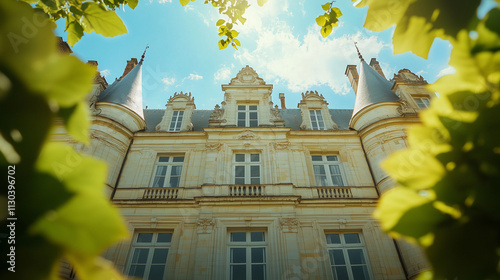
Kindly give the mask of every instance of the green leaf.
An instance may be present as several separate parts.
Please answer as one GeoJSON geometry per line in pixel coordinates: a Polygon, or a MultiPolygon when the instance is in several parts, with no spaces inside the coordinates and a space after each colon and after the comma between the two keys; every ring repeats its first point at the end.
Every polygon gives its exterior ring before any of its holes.
{"type": "Polygon", "coordinates": [[[332,27],[331,25],[327,25],[322,28],[321,29],[321,34],[323,37],[327,37],[332,31],[332,27]]]}
{"type": "Polygon", "coordinates": [[[233,41],[237,46],[241,46],[241,44],[239,40],[237,39],[233,39],[233,41]]]}
{"type": "Polygon", "coordinates": [[[82,143],[87,144],[89,143],[89,137],[88,132],[90,125],[89,118],[88,105],[86,101],[81,101],[76,105],[72,107],[68,108],[61,108],[57,114],[62,117],[66,128],[67,133],[75,140],[82,143]]]}
{"type": "Polygon", "coordinates": [[[111,37],[123,34],[127,32],[127,30],[121,19],[118,17],[114,11],[107,11],[101,6],[95,3],[91,2],[85,2],[82,6],[84,29],[87,33],[91,33],[93,31],[106,37],[111,37]]]}
{"type": "Polygon", "coordinates": [[[263,6],[266,2],[267,3],[268,0],[257,0],[259,6],[263,6]]]}
{"type": "Polygon", "coordinates": [[[324,11],[329,11],[331,6],[331,3],[326,3],[322,5],[321,6],[324,11]]]}
{"type": "Polygon", "coordinates": [[[228,42],[226,40],[222,39],[218,42],[219,48],[220,49],[224,49],[228,46],[228,42]]]}
{"type": "Polygon", "coordinates": [[[183,6],[187,5],[190,1],[191,0],[179,0],[181,5],[183,6]]]}
{"type": "Polygon", "coordinates": [[[70,46],[74,46],[81,38],[83,35],[83,28],[78,22],[74,21],[72,22],[70,22],[67,28],[68,34],[68,38],[67,36],[68,43],[70,46]]]}
{"type": "Polygon", "coordinates": [[[326,21],[326,17],[323,15],[321,15],[317,17],[316,20],[317,24],[322,27],[325,25],[326,21]]]}
{"type": "Polygon", "coordinates": [[[135,8],[138,4],[138,0],[127,0],[128,5],[131,9],[135,9],[135,8]]]}
{"type": "Polygon", "coordinates": [[[342,16],[341,10],[338,8],[334,7],[330,10],[334,13],[335,13],[335,14],[337,18],[341,16],[342,16]]]}
{"type": "Polygon", "coordinates": [[[219,19],[216,24],[216,26],[220,26],[225,23],[225,20],[221,19],[219,19]]]}

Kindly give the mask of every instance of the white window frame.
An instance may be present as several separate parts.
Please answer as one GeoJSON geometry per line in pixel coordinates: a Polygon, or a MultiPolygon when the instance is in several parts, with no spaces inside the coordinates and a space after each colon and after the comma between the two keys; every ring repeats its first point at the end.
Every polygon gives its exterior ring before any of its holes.
{"type": "Polygon", "coordinates": [[[237,104],[237,127],[257,127],[259,126],[258,109],[258,105],[243,105],[239,104],[238,106],[237,104]],[[255,113],[256,117],[256,119],[250,119],[251,113],[255,113]],[[241,123],[239,122],[244,122],[244,126],[239,124],[241,123]],[[244,116],[244,119],[240,118],[240,115],[244,116]]]}
{"type": "Polygon", "coordinates": [[[155,188],[162,187],[179,187],[182,176],[183,167],[184,159],[184,155],[161,155],[157,157],[155,167],[152,178],[151,187],[155,188]],[[180,170],[178,175],[176,174],[173,175],[172,172],[174,167],[176,168],[180,166],[180,170]],[[160,177],[164,177],[163,184],[158,185],[157,179],[158,177],[158,181],[160,177]],[[177,185],[171,186],[174,177],[178,178],[177,185]],[[164,174],[159,173],[161,169],[165,170],[164,174]],[[165,158],[168,158],[168,162],[162,161],[165,158]],[[178,161],[180,157],[183,161],[178,161]]]}
{"type": "Polygon", "coordinates": [[[337,154],[329,154],[325,155],[311,154],[311,160],[313,168],[314,181],[316,186],[326,187],[331,186],[347,186],[342,166],[342,162],[340,160],[340,156],[337,154]],[[317,177],[324,174],[317,174],[315,166],[318,166],[318,168],[323,169],[326,180],[326,186],[320,183],[324,181],[318,182],[317,177]],[[340,180],[340,184],[335,183],[332,177],[336,177],[340,180]],[[332,169],[338,169],[338,173],[334,173],[330,170],[332,169]],[[313,160],[316,157],[321,157],[321,161],[313,160]]]}
{"type": "Polygon", "coordinates": [[[325,130],[326,128],[324,121],[324,119],[322,115],[322,111],[318,109],[310,109],[309,112],[311,125],[311,129],[314,130],[325,130]]]}
{"type": "Polygon", "coordinates": [[[227,279],[232,280],[242,280],[239,278],[234,278],[231,272],[233,266],[242,266],[244,263],[232,263],[232,249],[245,249],[245,256],[246,279],[248,280],[252,279],[252,265],[264,265],[264,279],[262,280],[267,280],[269,275],[268,268],[268,237],[267,230],[261,229],[232,229],[228,230],[227,237],[227,268],[227,279]],[[252,257],[252,249],[258,249],[260,248],[264,248],[263,258],[263,262],[253,262],[252,257]],[[231,241],[231,234],[236,232],[245,233],[246,237],[246,241],[231,241]],[[251,233],[263,233],[264,237],[264,241],[251,241],[251,233]]]}
{"type": "Polygon", "coordinates": [[[184,117],[184,110],[174,110],[172,116],[168,131],[180,131],[184,117]]]}
{"type": "Polygon", "coordinates": [[[363,236],[360,232],[353,232],[350,231],[346,232],[325,232],[325,239],[330,269],[334,280],[354,280],[353,271],[353,267],[366,267],[365,272],[366,280],[370,280],[374,279],[373,276],[363,236]],[[360,249],[364,259],[365,264],[352,264],[350,257],[349,252],[358,251],[358,253],[360,249]],[[348,277],[347,279],[337,277],[336,273],[334,270],[335,267],[344,267],[346,268],[348,277]],[[336,252],[342,251],[342,256],[345,264],[335,264],[333,258],[334,250],[338,251],[336,252]],[[349,234],[357,234],[360,242],[358,243],[347,243],[345,237],[345,236],[349,234]],[[329,239],[328,235],[339,235],[340,243],[328,243],[329,239]]]}
{"type": "Polygon", "coordinates": [[[131,245],[126,273],[127,275],[131,276],[132,268],[135,264],[136,266],[143,265],[145,266],[143,275],[141,279],[148,279],[150,276],[152,266],[164,266],[163,275],[162,279],[166,279],[167,267],[168,255],[170,254],[173,231],[141,231],[135,233],[133,237],[133,241],[131,245]],[[157,249],[167,249],[167,253],[164,262],[157,263],[153,263],[153,257],[157,249]],[[147,255],[145,263],[139,262],[134,263],[134,257],[137,249],[148,249],[147,255]],[[152,234],[152,238],[151,242],[139,242],[138,239],[140,234],[152,234]],[[170,240],[166,242],[158,242],[158,238],[160,234],[165,234],[170,235],[170,240]]]}
{"type": "Polygon", "coordinates": [[[415,97],[413,98],[415,102],[420,109],[424,109],[429,108],[430,104],[430,99],[427,97],[415,97]]]}
{"type": "Polygon", "coordinates": [[[255,152],[245,153],[235,152],[233,158],[233,183],[238,185],[243,184],[262,184],[262,158],[261,153],[255,152]],[[243,170],[245,176],[241,177],[241,176],[237,177],[237,169],[243,170]],[[240,155],[244,155],[244,161],[237,161],[237,159],[240,155]],[[259,175],[254,177],[255,170],[258,170],[259,175]],[[255,155],[258,155],[258,161],[254,161],[255,155]],[[237,182],[237,180],[243,178],[244,182],[237,182]]]}

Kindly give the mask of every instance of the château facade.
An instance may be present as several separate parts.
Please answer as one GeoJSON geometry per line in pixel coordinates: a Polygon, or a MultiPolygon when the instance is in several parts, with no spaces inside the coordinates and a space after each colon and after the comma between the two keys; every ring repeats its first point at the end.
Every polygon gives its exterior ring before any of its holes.
{"type": "Polygon", "coordinates": [[[92,114],[91,145],[75,147],[107,162],[109,169],[106,191],[112,203],[121,211],[132,237],[107,250],[104,256],[126,275],[147,279],[334,279],[413,279],[428,266],[422,254],[417,248],[400,241],[395,241],[382,232],[372,215],[379,197],[393,186],[393,182],[378,165],[391,152],[407,147],[406,128],[419,122],[417,111],[428,106],[434,94],[425,89],[426,81],[409,70],[400,70],[389,82],[375,59],[368,64],[360,57],[359,74],[356,65],[348,65],[345,72],[356,94],[354,109],[330,109],[323,95],[313,91],[304,92],[296,109],[286,109],[284,94],[280,94],[281,106],[272,104],[273,86],[265,82],[253,68],[246,66],[232,79],[222,86],[225,98],[211,110],[196,110],[195,96],[188,93],[176,93],[166,101],[166,110],[142,109],[142,60],[133,59],[129,61],[122,77],[109,86],[101,76],[96,77],[94,89],[89,98],[92,114]]]}

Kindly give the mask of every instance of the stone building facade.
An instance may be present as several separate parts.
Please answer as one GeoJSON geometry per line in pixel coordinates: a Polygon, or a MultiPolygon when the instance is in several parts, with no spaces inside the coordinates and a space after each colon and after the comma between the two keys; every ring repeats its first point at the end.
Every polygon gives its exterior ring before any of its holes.
{"type": "Polygon", "coordinates": [[[417,112],[428,105],[434,95],[425,89],[426,81],[405,68],[388,81],[375,58],[368,64],[361,58],[359,74],[355,65],[347,65],[346,75],[357,94],[354,109],[330,109],[323,95],[313,91],[304,92],[296,109],[286,109],[284,97],[280,96],[281,108],[271,102],[273,85],[268,84],[248,65],[226,84],[222,85],[225,99],[212,110],[197,110],[193,96],[189,93],[176,93],[168,99],[165,110],[142,109],[142,60],[131,59],[121,79],[108,86],[103,78],[97,78],[94,90],[89,98],[92,112],[91,144],[78,149],[108,162],[107,194],[123,215],[132,237],[108,250],[103,255],[125,274],[151,279],[414,279],[427,265],[420,251],[405,243],[393,240],[382,232],[372,215],[380,195],[390,189],[393,183],[378,163],[394,151],[406,147],[406,127],[419,122],[417,112]]]}

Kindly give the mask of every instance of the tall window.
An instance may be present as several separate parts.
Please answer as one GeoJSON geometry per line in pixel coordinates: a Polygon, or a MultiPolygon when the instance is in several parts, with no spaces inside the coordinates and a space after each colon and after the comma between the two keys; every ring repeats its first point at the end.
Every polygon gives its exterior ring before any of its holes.
{"type": "Polygon", "coordinates": [[[173,111],[173,115],[171,121],[169,129],[169,131],[180,131],[181,126],[183,118],[184,111],[180,110],[175,110],[177,111],[173,111]]]}
{"type": "Polygon", "coordinates": [[[229,247],[229,274],[231,280],[263,280],[267,279],[266,266],[266,262],[267,258],[266,253],[267,242],[266,237],[266,232],[262,231],[233,231],[229,233],[229,239],[228,243],[229,247]]]}
{"type": "Polygon", "coordinates": [[[321,110],[309,110],[310,114],[311,123],[313,131],[314,130],[324,130],[325,128],[325,127],[322,115],[321,110]]]}
{"type": "Polygon", "coordinates": [[[238,127],[257,127],[258,125],[258,118],[257,105],[238,105],[237,124],[238,127]]]}
{"type": "Polygon", "coordinates": [[[429,107],[430,106],[430,102],[429,98],[425,97],[420,97],[422,98],[414,98],[415,101],[419,107],[419,108],[424,109],[429,107]]]}
{"type": "Polygon", "coordinates": [[[235,154],[234,159],[234,184],[260,184],[261,180],[261,171],[260,173],[261,163],[260,154],[235,154]]]}
{"type": "Polygon", "coordinates": [[[142,279],[153,280],[164,280],[167,259],[172,237],[172,233],[143,232],[135,234],[132,246],[131,257],[129,264],[128,275],[142,279]]]}
{"type": "Polygon", "coordinates": [[[315,181],[317,186],[345,186],[342,178],[340,163],[339,159],[337,155],[312,155],[313,171],[314,169],[315,181]]]}
{"type": "Polygon", "coordinates": [[[152,187],[179,187],[180,180],[184,158],[183,156],[159,156],[156,166],[156,169],[153,182],[152,187]]]}
{"type": "Polygon", "coordinates": [[[336,280],[367,280],[371,279],[365,246],[361,236],[359,233],[337,233],[333,234],[326,234],[326,240],[333,277],[336,280]]]}

